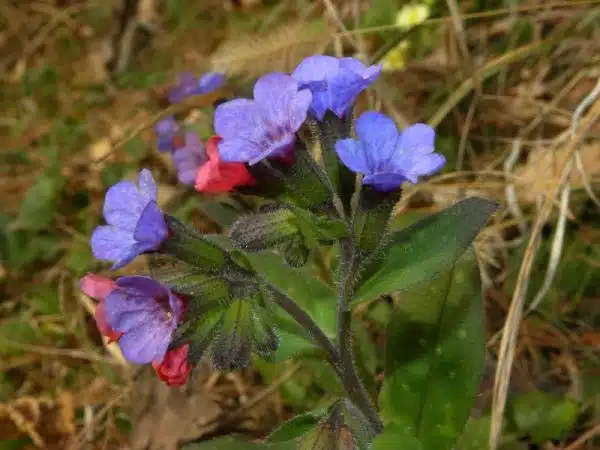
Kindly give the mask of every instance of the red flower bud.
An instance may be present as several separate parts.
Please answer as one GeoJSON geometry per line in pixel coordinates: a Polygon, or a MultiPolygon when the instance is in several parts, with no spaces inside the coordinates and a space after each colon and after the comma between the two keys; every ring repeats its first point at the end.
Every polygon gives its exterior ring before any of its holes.
{"type": "Polygon", "coordinates": [[[186,384],[192,369],[192,367],[187,361],[187,356],[189,347],[189,343],[171,350],[166,353],[162,363],[159,363],[155,361],[152,362],[152,366],[159,377],[162,380],[169,386],[180,386],[186,384]]]}
{"type": "Polygon", "coordinates": [[[206,151],[209,159],[199,169],[196,175],[195,188],[198,192],[215,194],[218,193],[231,191],[235,186],[250,185],[255,183],[255,179],[249,172],[243,163],[231,162],[223,162],[220,158],[218,151],[218,144],[221,139],[219,136],[213,136],[206,142],[206,151]]]}
{"type": "Polygon", "coordinates": [[[106,319],[104,301],[106,297],[110,294],[115,287],[115,282],[111,279],[94,274],[88,274],[80,280],[80,287],[85,294],[99,302],[94,315],[97,327],[101,334],[108,338],[108,342],[113,342],[119,339],[122,333],[115,330],[107,323],[106,319]]]}

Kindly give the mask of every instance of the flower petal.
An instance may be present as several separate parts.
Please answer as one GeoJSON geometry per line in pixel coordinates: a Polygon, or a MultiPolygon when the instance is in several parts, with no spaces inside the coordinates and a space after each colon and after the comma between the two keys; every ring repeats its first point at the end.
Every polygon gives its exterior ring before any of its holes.
{"type": "Polygon", "coordinates": [[[364,80],[370,84],[378,77],[382,69],[382,65],[378,65],[366,66],[359,60],[355,58],[350,57],[340,58],[340,71],[351,71],[357,74],[364,80]]]}
{"type": "Polygon", "coordinates": [[[79,284],[81,289],[87,296],[99,301],[107,297],[108,295],[116,286],[115,282],[111,279],[93,273],[89,273],[81,279],[79,284]]]}
{"type": "Polygon", "coordinates": [[[140,194],[137,186],[132,181],[122,181],[109,188],[106,194],[103,209],[103,214],[105,219],[109,224],[124,230],[133,231],[137,225],[139,218],[149,199],[140,194]]]}
{"type": "Polygon", "coordinates": [[[392,119],[379,112],[370,111],[362,114],[356,123],[356,131],[361,143],[364,145],[365,157],[369,170],[373,172],[382,170],[395,155],[400,137],[396,125],[392,119]]]}
{"type": "Polygon", "coordinates": [[[198,83],[201,93],[204,94],[210,93],[219,88],[224,84],[225,80],[225,74],[218,72],[208,72],[200,77],[198,83]]]}
{"type": "Polygon", "coordinates": [[[262,132],[264,125],[260,108],[252,101],[247,99],[235,99],[219,105],[215,110],[214,123],[215,132],[223,139],[227,139],[237,137],[244,137],[248,139],[256,139],[262,132]]]}
{"type": "Polygon", "coordinates": [[[234,137],[222,141],[219,145],[219,154],[222,161],[227,162],[243,162],[252,160],[258,157],[262,159],[261,155],[263,154],[265,149],[259,145],[254,141],[241,137],[234,137]]]}
{"type": "Polygon", "coordinates": [[[386,192],[391,191],[398,188],[407,179],[402,173],[385,172],[373,173],[375,174],[368,175],[363,178],[363,184],[370,185],[375,189],[382,192],[386,192]]]}
{"type": "Polygon", "coordinates": [[[299,87],[298,82],[288,75],[281,73],[273,73],[261,77],[256,83],[254,87],[254,96],[256,101],[263,108],[266,113],[268,122],[276,126],[280,126],[289,132],[296,132],[304,122],[312,99],[312,95],[309,90],[298,91],[299,87]]]}
{"type": "Polygon", "coordinates": [[[346,167],[347,167],[354,172],[363,174],[371,172],[370,171],[363,144],[353,139],[344,139],[337,142],[335,146],[335,149],[339,157],[346,167]]]}
{"type": "Polygon", "coordinates": [[[146,250],[153,249],[157,249],[166,238],[168,234],[168,229],[162,212],[154,201],[150,201],[144,209],[140,217],[133,235],[134,239],[139,243],[143,243],[146,250]]]}
{"type": "Polygon", "coordinates": [[[435,131],[430,126],[421,123],[417,123],[405,129],[402,133],[401,144],[402,152],[413,154],[423,154],[432,153],[434,149],[435,131]]]}
{"type": "Polygon", "coordinates": [[[125,230],[121,230],[112,226],[98,226],[94,231],[91,238],[91,245],[93,253],[98,259],[106,260],[114,262],[113,269],[122,267],[132,261],[137,255],[136,243],[133,238],[132,233],[125,230]]]}
{"type": "Polygon", "coordinates": [[[129,361],[135,364],[145,364],[150,363],[155,360],[161,363],[171,341],[173,330],[158,326],[155,324],[147,324],[149,326],[137,328],[129,332],[122,335],[118,342],[120,348],[125,358],[129,361]]]}
{"type": "Polygon", "coordinates": [[[292,73],[293,78],[300,82],[301,85],[312,82],[319,81],[324,81],[330,78],[337,76],[340,68],[340,63],[338,58],[325,55],[316,55],[304,59],[296,68],[292,73]]]}
{"type": "Polygon", "coordinates": [[[417,157],[411,168],[407,172],[407,179],[413,183],[418,182],[418,176],[429,175],[436,173],[443,167],[446,162],[446,158],[442,155],[437,153],[417,157]]]}
{"type": "Polygon", "coordinates": [[[116,282],[117,286],[122,289],[132,293],[138,296],[145,296],[151,298],[158,298],[162,297],[166,298],[169,294],[170,290],[152,278],[148,276],[136,275],[138,276],[128,276],[120,277],[116,282]]]}
{"type": "Polygon", "coordinates": [[[146,201],[150,200],[155,201],[157,200],[157,186],[151,172],[147,169],[142,169],[139,175],[138,181],[139,187],[139,193],[146,201]]]}

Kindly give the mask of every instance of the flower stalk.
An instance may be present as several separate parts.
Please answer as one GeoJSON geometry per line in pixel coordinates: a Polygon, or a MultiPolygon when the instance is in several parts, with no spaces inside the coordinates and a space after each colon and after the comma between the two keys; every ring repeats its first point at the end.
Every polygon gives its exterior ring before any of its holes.
{"type": "Polygon", "coordinates": [[[359,251],[351,238],[340,239],[340,288],[338,300],[338,323],[337,340],[341,366],[341,377],[343,386],[350,398],[362,412],[369,422],[373,430],[377,434],[383,431],[383,424],[357,372],[355,364],[352,343],[351,327],[352,313],[348,305],[354,292],[359,266],[359,251]]]}

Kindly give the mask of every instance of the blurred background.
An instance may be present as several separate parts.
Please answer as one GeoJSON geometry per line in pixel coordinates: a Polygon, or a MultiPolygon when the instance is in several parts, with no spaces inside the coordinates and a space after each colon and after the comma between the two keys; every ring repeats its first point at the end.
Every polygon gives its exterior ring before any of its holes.
{"type": "MultiPolygon", "coordinates": [[[[91,257],[90,233],[100,221],[104,191],[118,180],[134,177],[142,166],[151,168],[159,180],[160,206],[207,232],[221,231],[223,209],[178,183],[170,159],[157,152],[152,125],[167,113],[175,113],[208,138],[216,100],[247,94],[257,76],[273,71],[291,71],[304,57],[317,53],[351,56],[384,66],[384,72],[357,107],[385,110],[401,127],[423,121],[437,128],[436,148],[449,160],[442,174],[407,190],[397,209],[398,222],[416,212],[433,212],[474,194],[498,200],[503,207],[476,242],[484,280],[488,358],[465,449],[486,449],[488,427],[504,418],[501,449],[600,449],[600,122],[600,1],[512,0],[0,0],[0,449],[176,449],[185,444],[232,432],[258,439],[295,414],[315,407],[341,390],[323,361],[317,359],[271,364],[256,359],[251,368],[225,375],[201,366],[185,389],[169,389],[150,370],[128,366],[115,345],[102,340],[93,321],[94,304],[78,290],[78,280],[89,271],[101,272],[108,267],[91,257]],[[229,81],[220,91],[168,108],[167,94],[183,70],[199,75],[208,70],[226,71],[229,81]]],[[[384,306],[357,311],[358,364],[374,390],[381,381],[383,349],[381,343],[388,311],[384,306]]],[[[144,260],[137,261],[119,273],[144,272],[144,260]]],[[[314,271],[330,283],[330,266],[314,271]]]]}

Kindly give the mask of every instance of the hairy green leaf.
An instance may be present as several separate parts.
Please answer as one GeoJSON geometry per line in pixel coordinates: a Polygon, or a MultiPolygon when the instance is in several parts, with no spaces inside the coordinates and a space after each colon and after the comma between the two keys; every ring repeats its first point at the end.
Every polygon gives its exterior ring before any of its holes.
{"type": "Polygon", "coordinates": [[[474,197],[462,201],[434,215],[425,218],[414,224],[391,235],[389,241],[379,253],[379,258],[366,267],[353,306],[367,300],[373,299],[380,295],[408,288],[433,277],[456,262],[470,245],[497,207],[496,203],[485,199],[474,197]]]}
{"type": "Polygon", "coordinates": [[[453,448],[470,414],[483,366],[484,351],[483,319],[480,274],[473,252],[469,250],[454,268],[446,270],[429,283],[420,285],[410,290],[403,295],[388,324],[386,348],[385,379],[380,395],[381,414],[385,422],[397,421],[409,427],[426,450],[441,450],[453,448]]]}

